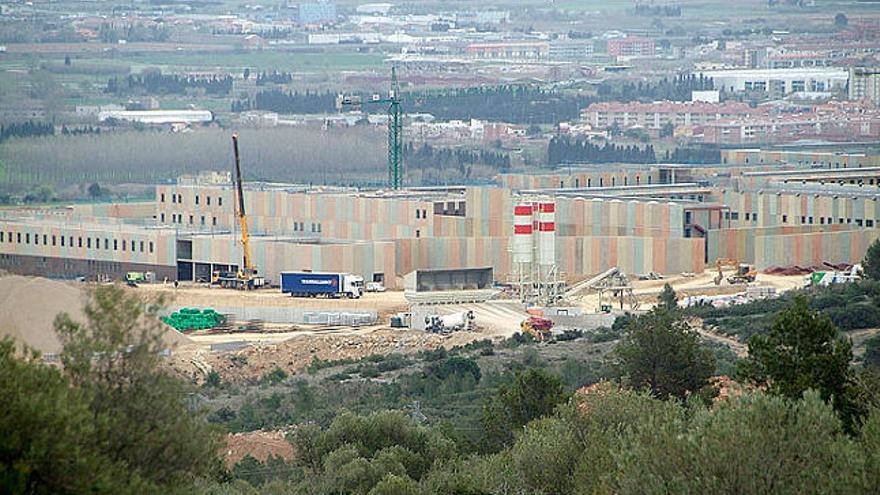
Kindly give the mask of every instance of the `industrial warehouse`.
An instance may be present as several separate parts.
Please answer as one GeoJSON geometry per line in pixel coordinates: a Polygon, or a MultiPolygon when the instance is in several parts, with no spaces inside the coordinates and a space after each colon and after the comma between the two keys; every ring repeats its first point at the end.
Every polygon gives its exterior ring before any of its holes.
{"type": "MultiPolygon", "coordinates": [[[[746,150],[723,151],[721,164],[716,166],[658,165],[583,166],[552,174],[511,174],[498,176],[496,185],[405,188],[396,190],[370,190],[247,182],[244,186],[252,263],[270,286],[278,286],[281,271],[346,272],[395,290],[403,288],[406,275],[414,271],[492,267],[495,282],[514,283],[522,280],[524,261],[552,267],[553,276],[569,284],[614,267],[631,274],[701,273],[720,258],[752,264],[758,269],[859,262],[871,242],[879,237],[880,164],[875,156],[746,150]]],[[[210,172],[179,178],[176,184],[157,185],[154,202],[76,205],[60,208],[7,209],[0,220],[0,268],[13,273],[94,280],[123,279],[128,271],[153,272],[158,280],[208,282],[216,271],[235,271],[241,266],[242,248],[236,214],[236,197],[230,174],[210,172]]]]}

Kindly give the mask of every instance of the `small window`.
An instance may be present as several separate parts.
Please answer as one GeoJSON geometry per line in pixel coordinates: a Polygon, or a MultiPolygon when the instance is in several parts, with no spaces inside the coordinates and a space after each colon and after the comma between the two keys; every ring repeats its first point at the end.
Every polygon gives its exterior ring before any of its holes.
{"type": "Polygon", "coordinates": [[[39,245],[39,234],[34,234],[34,243],[35,245],[39,245]]]}
{"type": "Polygon", "coordinates": [[[61,246],[64,247],[65,245],[65,237],[63,236],[61,236],[61,246]]]}
{"type": "Polygon", "coordinates": [[[199,195],[195,195],[195,205],[199,205],[200,203],[200,199],[199,195]]]}
{"type": "Polygon", "coordinates": [[[419,219],[420,217],[420,210],[416,209],[416,219],[419,219]]]}
{"type": "Polygon", "coordinates": [[[801,216],[801,224],[806,224],[806,216],[801,216]]]}
{"type": "Polygon", "coordinates": [[[0,242],[4,242],[5,240],[5,233],[1,231],[0,232],[0,242]]]}
{"type": "Polygon", "coordinates": [[[161,213],[160,216],[160,220],[163,224],[165,221],[165,213],[161,213]]]}
{"type": "Polygon", "coordinates": [[[90,249],[91,249],[92,245],[92,241],[91,238],[87,238],[87,248],[90,249]]]}
{"type": "Polygon", "coordinates": [[[865,222],[865,226],[871,228],[869,227],[874,227],[874,220],[870,219],[866,219],[865,222]]]}
{"type": "Polygon", "coordinates": [[[11,243],[13,242],[13,233],[14,232],[10,231],[8,233],[8,242],[11,243]]]}
{"type": "Polygon", "coordinates": [[[223,204],[223,199],[222,197],[218,197],[218,206],[222,206],[223,204]]]}
{"type": "Polygon", "coordinates": [[[416,238],[420,238],[420,230],[417,229],[415,232],[415,236],[416,238]]]}
{"type": "Polygon", "coordinates": [[[172,203],[176,203],[177,202],[176,199],[176,193],[172,193],[172,203]]]}
{"type": "Polygon", "coordinates": [[[104,248],[105,250],[109,250],[109,240],[108,238],[104,238],[104,248]]]}
{"type": "Polygon", "coordinates": [[[745,220],[748,221],[750,220],[750,214],[751,213],[747,212],[745,214],[745,220]]]}
{"type": "Polygon", "coordinates": [[[825,217],[820,217],[819,220],[820,220],[820,224],[823,225],[825,224],[825,217]]]}
{"type": "Polygon", "coordinates": [[[424,209],[422,211],[422,218],[425,219],[427,218],[427,211],[428,210],[424,209]]]}
{"type": "Polygon", "coordinates": [[[113,249],[114,251],[118,250],[118,241],[119,240],[115,239],[113,241],[113,249]]]}
{"type": "Polygon", "coordinates": [[[69,247],[73,248],[74,246],[74,240],[73,236],[69,236],[69,247]]]}
{"type": "Polygon", "coordinates": [[[215,226],[217,225],[217,219],[216,217],[212,217],[212,225],[215,226]]]}
{"type": "Polygon", "coordinates": [[[160,198],[160,202],[164,203],[165,201],[165,194],[163,193],[161,193],[160,198]]]}
{"type": "Polygon", "coordinates": [[[152,253],[153,253],[154,249],[153,241],[149,241],[149,252],[152,253]]]}
{"type": "Polygon", "coordinates": [[[121,249],[122,251],[126,251],[126,241],[124,238],[121,242],[121,249]]]}
{"type": "Polygon", "coordinates": [[[56,241],[56,235],[52,235],[52,246],[56,246],[57,239],[56,241]]]}
{"type": "Polygon", "coordinates": [[[139,246],[139,250],[142,254],[144,251],[145,245],[144,241],[140,241],[139,246]]]}
{"type": "Polygon", "coordinates": [[[193,215],[189,215],[189,224],[193,224],[194,222],[194,217],[193,215]]]}
{"type": "Polygon", "coordinates": [[[782,215],[782,223],[787,223],[788,218],[787,215],[782,215]]]}
{"type": "Polygon", "coordinates": [[[30,235],[31,234],[27,233],[25,235],[25,242],[26,244],[30,244],[30,235]]]}
{"type": "Polygon", "coordinates": [[[43,244],[46,245],[48,244],[48,236],[47,234],[43,234],[43,244]]]}
{"type": "Polygon", "coordinates": [[[211,198],[210,196],[206,196],[206,205],[209,206],[211,205],[211,198]]]}
{"type": "Polygon", "coordinates": [[[82,248],[83,246],[82,237],[78,237],[78,248],[82,248]]]}
{"type": "Polygon", "coordinates": [[[814,218],[815,217],[811,216],[808,218],[809,222],[807,223],[812,224],[814,223],[814,218]]]}
{"type": "Polygon", "coordinates": [[[201,215],[200,220],[201,225],[205,225],[206,223],[206,221],[205,216],[202,216],[201,215]]]}

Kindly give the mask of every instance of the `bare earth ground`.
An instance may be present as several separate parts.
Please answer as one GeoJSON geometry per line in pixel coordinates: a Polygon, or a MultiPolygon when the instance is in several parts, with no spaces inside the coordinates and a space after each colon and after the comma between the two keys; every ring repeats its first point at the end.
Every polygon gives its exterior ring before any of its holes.
{"type": "MultiPolygon", "coordinates": [[[[216,334],[195,333],[189,336],[192,343],[176,349],[169,362],[173,368],[183,375],[199,381],[210,371],[217,371],[224,380],[234,382],[257,380],[277,367],[291,374],[301,373],[316,358],[322,360],[358,359],[374,354],[407,353],[466,344],[475,340],[505,338],[518,331],[520,322],[527,316],[516,304],[497,302],[436,307],[436,313],[445,314],[460,311],[473,311],[476,317],[477,331],[453,333],[450,337],[404,329],[390,329],[387,324],[389,316],[408,309],[402,292],[392,291],[379,294],[368,293],[360,300],[292,298],[282,294],[276,289],[247,292],[193,285],[182,285],[176,290],[170,285],[144,285],[135,290],[166,295],[172,304],[189,307],[236,306],[298,307],[327,310],[340,309],[376,309],[380,316],[379,324],[367,327],[327,327],[300,325],[268,325],[263,332],[216,334]],[[212,345],[238,343],[244,347],[237,350],[212,350],[212,345]]],[[[670,283],[680,296],[731,294],[745,291],[745,285],[714,285],[715,270],[711,269],[691,277],[677,275],[661,280],[633,281],[634,292],[643,304],[641,309],[650,308],[665,283],[670,283]]],[[[805,277],[758,274],[755,285],[775,288],[780,292],[803,286],[805,277]]],[[[727,344],[739,355],[745,350],[742,343],[704,330],[704,337],[727,344]]],[[[598,308],[596,295],[588,292],[578,303],[585,312],[594,312],[598,308]]]]}
{"type": "Polygon", "coordinates": [[[182,284],[176,289],[170,284],[144,284],[135,289],[140,292],[160,294],[167,298],[166,303],[185,307],[208,308],[215,306],[232,307],[238,306],[257,307],[284,307],[328,310],[341,309],[355,310],[360,309],[376,310],[381,320],[391,314],[407,309],[407,304],[401,291],[390,291],[382,293],[366,293],[359,299],[300,298],[296,298],[283,294],[277,289],[265,289],[254,291],[239,291],[193,284],[182,284]]]}

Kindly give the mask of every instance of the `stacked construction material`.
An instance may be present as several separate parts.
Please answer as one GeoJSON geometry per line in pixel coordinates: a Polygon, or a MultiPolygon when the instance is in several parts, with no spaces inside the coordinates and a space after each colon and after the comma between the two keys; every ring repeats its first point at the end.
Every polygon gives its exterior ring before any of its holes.
{"type": "Polygon", "coordinates": [[[209,329],[226,324],[226,317],[212,309],[200,310],[196,308],[183,308],[167,317],[162,317],[162,321],[179,331],[209,329]]]}

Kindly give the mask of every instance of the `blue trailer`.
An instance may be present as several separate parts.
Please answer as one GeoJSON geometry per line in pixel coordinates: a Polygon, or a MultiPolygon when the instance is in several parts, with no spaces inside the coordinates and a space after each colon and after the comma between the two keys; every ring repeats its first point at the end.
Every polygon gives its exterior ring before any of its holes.
{"type": "Polygon", "coordinates": [[[358,298],[362,295],[363,278],[355,275],[344,273],[312,272],[292,272],[286,271],[280,273],[281,289],[282,293],[289,294],[294,297],[338,297],[358,298]]]}

